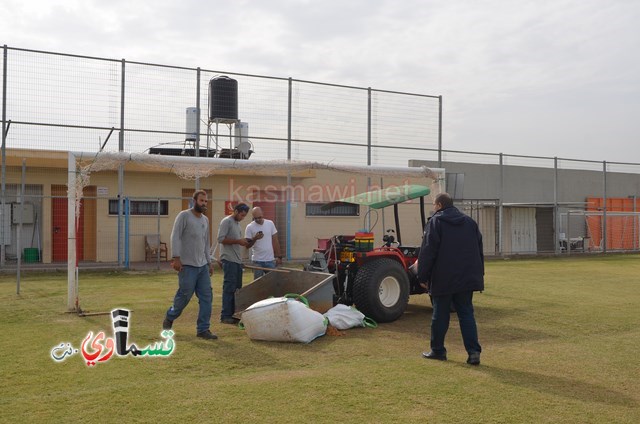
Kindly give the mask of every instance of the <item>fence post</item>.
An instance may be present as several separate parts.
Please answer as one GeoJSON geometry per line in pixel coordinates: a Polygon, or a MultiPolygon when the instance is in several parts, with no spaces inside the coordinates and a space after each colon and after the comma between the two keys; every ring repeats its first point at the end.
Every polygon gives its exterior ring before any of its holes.
{"type": "Polygon", "coordinates": [[[605,253],[607,252],[607,162],[603,160],[603,218],[602,233],[603,245],[602,252],[605,253]]]}
{"type": "MultiPolygon", "coordinates": [[[[161,203],[161,199],[157,197],[157,207],[156,228],[156,232],[158,236],[158,241],[161,242],[160,234],[161,203]]],[[[156,269],[159,270],[160,268],[160,256],[161,252],[160,249],[160,245],[159,243],[158,248],[156,254],[156,269]]],[[[168,259],[168,252],[166,252],[166,259],[168,259]]],[[[145,254],[145,262],[146,260],[146,252],[145,254]]]]}
{"type": "MultiPolygon", "coordinates": [[[[201,73],[201,69],[199,66],[197,69],[196,108],[197,119],[196,124],[196,136],[195,147],[196,145],[195,157],[199,157],[200,143],[200,103],[201,73]]],[[[195,190],[200,190],[200,178],[196,176],[195,183],[195,190]]],[[[208,149],[207,151],[207,158],[208,156],[208,149]]]]}
{"type": "MultiPolygon", "coordinates": [[[[122,233],[123,231],[123,214],[124,206],[123,202],[124,182],[124,166],[122,163],[118,168],[118,224],[117,228],[118,234],[118,265],[123,266],[123,242],[124,242],[122,233]]],[[[124,151],[124,131],[125,109],[125,59],[121,59],[121,97],[120,120],[119,143],[119,152],[124,151]]]]}
{"type": "MultiPolygon", "coordinates": [[[[288,261],[291,257],[291,200],[291,172],[288,170],[287,175],[286,204],[286,257],[288,261]]],[[[291,162],[292,138],[292,77],[289,77],[288,82],[288,101],[287,144],[287,160],[291,162]]]]}
{"type": "Polygon", "coordinates": [[[2,216],[2,222],[0,222],[0,267],[4,267],[5,263],[5,252],[6,248],[4,243],[6,235],[4,233],[4,222],[6,219],[5,213],[6,191],[6,138],[7,134],[6,123],[7,78],[7,67],[8,53],[7,47],[6,43],[3,47],[3,79],[2,83],[3,87],[2,104],[2,128],[1,153],[2,157],[1,172],[1,192],[2,198],[0,202],[0,216],[2,216]]]}
{"type": "Polygon", "coordinates": [[[443,100],[442,99],[442,95],[440,95],[439,97],[438,95],[439,103],[439,110],[438,133],[438,168],[442,168],[442,104],[443,100]]]}
{"type": "Polygon", "coordinates": [[[566,239],[567,255],[571,256],[571,232],[570,221],[571,211],[569,208],[567,211],[567,226],[566,239]]]}
{"type": "Polygon", "coordinates": [[[554,156],[554,247],[555,255],[559,255],[561,251],[560,249],[559,230],[560,227],[559,222],[558,197],[558,158],[554,156]]]}
{"type": "Polygon", "coordinates": [[[67,235],[68,239],[67,258],[68,297],[67,301],[68,303],[67,307],[68,311],[74,311],[79,312],[78,291],[77,257],[76,242],[76,176],[77,168],[74,154],[68,151],[68,188],[67,203],[68,207],[67,220],[67,235]]]}
{"type": "Polygon", "coordinates": [[[20,199],[19,203],[20,205],[19,220],[18,229],[16,237],[17,253],[17,294],[20,295],[20,286],[21,272],[22,258],[21,254],[22,250],[22,237],[23,223],[24,201],[25,182],[26,176],[26,159],[23,158],[22,165],[21,180],[20,199]]]}
{"type": "Polygon", "coordinates": [[[288,103],[287,126],[287,160],[291,161],[292,139],[292,77],[289,77],[288,82],[288,103]]]}
{"type": "Polygon", "coordinates": [[[504,182],[503,173],[503,153],[499,153],[499,171],[500,175],[499,190],[499,198],[498,221],[498,225],[499,229],[498,234],[498,254],[503,255],[503,200],[504,202],[503,196],[504,182]]]}
{"type": "MultiPolygon", "coordinates": [[[[367,165],[371,167],[372,145],[371,135],[372,117],[372,102],[371,93],[372,95],[371,87],[368,87],[367,92],[367,151],[367,165]]],[[[367,215],[367,229],[369,230],[371,227],[371,215],[369,212],[367,215]]],[[[369,175],[367,178],[367,190],[371,190],[371,178],[369,175]]],[[[370,211],[372,207],[368,207],[368,211],[370,211]]]]}
{"type": "Polygon", "coordinates": [[[125,209],[124,210],[124,259],[124,265],[127,270],[130,266],[130,242],[129,238],[130,230],[129,226],[130,222],[130,200],[127,196],[124,200],[125,209]]]}
{"type": "Polygon", "coordinates": [[[638,250],[638,224],[637,207],[636,205],[637,201],[637,197],[635,194],[633,197],[633,211],[634,215],[633,224],[633,235],[634,241],[633,246],[634,250],[638,250]]]}
{"type": "MultiPolygon", "coordinates": [[[[372,114],[372,97],[371,99],[372,92],[371,87],[368,87],[367,92],[367,165],[370,166],[371,164],[371,157],[372,143],[371,136],[372,114]]],[[[368,178],[368,183],[370,187],[370,178],[368,178]]]]}

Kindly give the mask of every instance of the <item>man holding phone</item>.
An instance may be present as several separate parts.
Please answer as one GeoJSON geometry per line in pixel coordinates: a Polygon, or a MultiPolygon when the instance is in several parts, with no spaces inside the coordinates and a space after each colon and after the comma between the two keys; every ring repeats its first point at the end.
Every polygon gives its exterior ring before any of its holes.
{"type": "MultiPolygon", "coordinates": [[[[245,228],[245,238],[250,239],[255,241],[248,246],[252,252],[251,258],[253,265],[263,268],[274,268],[282,263],[282,257],[276,229],[273,221],[264,218],[262,209],[255,206],[252,210],[253,221],[245,228]]],[[[263,270],[254,270],[254,280],[267,273],[263,270]]]]}

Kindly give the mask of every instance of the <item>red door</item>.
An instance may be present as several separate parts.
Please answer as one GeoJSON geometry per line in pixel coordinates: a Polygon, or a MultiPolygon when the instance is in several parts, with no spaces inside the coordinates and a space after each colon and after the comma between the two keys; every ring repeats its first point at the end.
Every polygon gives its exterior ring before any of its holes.
{"type": "MultiPolygon", "coordinates": [[[[67,253],[68,239],[68,219],[67,215],[68,207],[68,201],[66,197],[67,189],[65,185],[52,185],[52,262],[62,262],[67,261],[68,257],[67,253]]],[[[77,252],[77,261],[83,260],[83,224],[82,201],[81,202],[81,212],[76,236],[77,252]]]]}
{"type": "Polygon", "coordinates": [[[273,221],[278,232],[278,239],[283,256],[286,251],[286,203],[282,200],[286,197],[284,192],[275,192],[275,197],[273,192],[262,192],[254,192],[254,198],[261,199],[266,199],[262,201],[258,200],[253,202],[252,206],[261,208],[265,218],[273,221]]]}
{"type": "Polygon", "coordinates": [[[260,207],[262,210],[264,218],[271,220],[275,223],[277,222],[276,217],[276,202],[253,202],[253,207],[260,207]]]}

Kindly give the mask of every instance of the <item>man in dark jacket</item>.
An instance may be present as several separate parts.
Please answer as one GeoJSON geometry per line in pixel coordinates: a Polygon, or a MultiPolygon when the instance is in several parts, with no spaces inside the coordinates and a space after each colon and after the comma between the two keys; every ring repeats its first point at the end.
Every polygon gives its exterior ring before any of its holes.
{"type": "Polygon", "coordinates": [[[451,303],[455,306],[459,321],[465,348],[469,356],[467,363],[479,366],[481,347],[478,341],[477,329],[472,302],[473,292],[484,290],[484,263],[482,237],[476,222],[453,206],[453,201],[447,193],[440,193],[434,200],[435,212],[427,225],[419,254],[418,279],[422,286],[427,289],[432,298],[433,309],[431,325],[431,352],[423,352],[423,357],[429,359],[446,360],[445,336],[449,326],[451,303]]]}

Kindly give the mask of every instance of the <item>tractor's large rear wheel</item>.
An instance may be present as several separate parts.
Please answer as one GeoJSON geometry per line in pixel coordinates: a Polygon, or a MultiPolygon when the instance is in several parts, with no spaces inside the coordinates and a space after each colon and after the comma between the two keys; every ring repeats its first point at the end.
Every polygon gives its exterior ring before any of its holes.
{"type": "Polygon", "coordinates": [[[392,259],[380,258],[364,264],[357,272],[353,287],[353,300],[356,306],[362,313],[378,322],[391,322],[399,318],[405,311],[409,298],[409,282],[407,274],[401,264],[392,259]]]}

